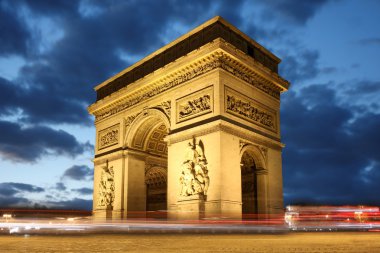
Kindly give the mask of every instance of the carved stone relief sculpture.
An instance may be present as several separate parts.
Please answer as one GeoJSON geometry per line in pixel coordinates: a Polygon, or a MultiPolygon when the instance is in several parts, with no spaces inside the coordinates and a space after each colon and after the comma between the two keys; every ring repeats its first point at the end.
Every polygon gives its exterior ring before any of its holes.
{"type": "Polygon", "coordinates": [[[267,94],[277,99],[280,99],[280,91],[273,84],[265,83],[262,80],[261,83],[257,77],[258,76],[254,76],[241,69],[230,61],[232,60],[227,58],[222,60],[221,59],[221,63],[220,67],[230,73],[242,80],[248,83],[262,91],[267,94]]]}
{"type": "Polygon", "coordinates": [[[242,70],[228,58],[226,56],[222,57],[218,56],[206,61],[199,61],[195,67],[192,67],[183,74],[177,75],[170,79],[170,81],[164,80],[159,80],[160,84],[147,92],[140,94],[121,102],[116,107],[108,107],[104,110],[93,113],[96,117],[95,122],[111,116],[132,106],[168,90],[183,83],[217,68],[221,68],[257,88],[276,99],[280,99],[280,91],[275,86],[268,83],[260,82],[257,77],[249,74],[242,70]]]}
{"type": "Polygon", "coordinates": [[[160,107],[158,108],[162,109],[169,119],[171,118],[171,101],[165,101],[163,102],[159,105],[156,107],[160,107]]]}
{"type": "Polygon", "coordinates": [[[251,101],[248,98],[244,100],[243,96],[244,95],[240,96],[227,90],[226,95],[226,110],[227,112],[255,123],[275,131],[277,130],[276,125],[276,113],[268,111],[262,108],[257,102],[251,101]]]}
{"type": "Polygon", "coordinates": [[[107,128],[99,132],[98,150],[99,149],[105,148],[107,147],[118,144],[119,142],[119,124],[116,125],[108,128],[107,128]]]}
{"type": "Polygon", "coordinates": [[[204,154],[204,147],[202,141],[196,142],[194,137],[193,141],[188,143],[188,146],[185,159],[181,166],[181,172],[180,181],[181,187],[180,196],[185,196],[183,197],[200,194],[203,195],[207,195],[207,191],[209,186],[209,179],[207,165],[207,161],[204,154]]]}
{"type": "Polygon", "coordinates": [[[212,87],[210,87],[199,91],[193,94],[177,100],[177,122],[179,122],[211,112],[212,112],[212,87]]]}
{"type": "Polygon", "coordinates": [[[110,167],[107,159],[106,164],[106,165],[102,167],[102,168],[99,185],[98,202],[98,206],[99,208],[112,209],[114,201],[115,195],[114,190],[115,192],[114,175],[114,171],[112,166],[110,167]]]}
{"type": "Polygon", "coordinates": [[[170,89],[182,83],[190,80],[196,77],[206,73],[210,71],[219,67],[221,63],[218,59],[212,59],[214,60],[204,63],[199,61],[199,66],[190,70],[185,73],[175,77],[169,81],[162,80],[161,84],[150,90],[140,95],[138,95],[126,101],[121,102],[117,107],[107,108],[104,112],[103,110],[99,112],[93,113],[96,117],[96,121],[106,118],[125,109],[141,102],[161,93],[170,89]]]}
{"type": "Polygon", "coordinates": [[[181,104],[179,106],[180,110],[179,111],[179,119],[185,118],[195,114],[197,114],[203,111],[208,110],[211,108],[210,101],[210,97],[209,95],[205,95],[200,97],[186,102],[187,103],[181,104]]]}
{"type": "Polygon", "coordinates": [[[132,123],[137,116],[139,114],[135,114],[135,115],[128,116],[125,120],[125,128],[128,128],[132,123]]]}

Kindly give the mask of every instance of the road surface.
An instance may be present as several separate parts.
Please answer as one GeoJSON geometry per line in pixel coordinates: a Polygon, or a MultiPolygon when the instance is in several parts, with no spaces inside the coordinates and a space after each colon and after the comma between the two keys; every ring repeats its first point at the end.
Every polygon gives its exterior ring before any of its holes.
{"type": "Polygon", "coordinates": [[[218,252],[229,253],[227,252],[272,253],[288,253],[309,252],[318,253],[327,252],[338,253],[342,252],[349,253],[375,253],[380,252],[380,232],[309,232],[305,233],[293,232],[294,233],[272,234],[220,234],[216,235],[208,234],[98,234],[64,235],[0,235],[0,252],[5,252],[9,253],[16,252],[34,253],[49,252],[53,253],[57,252],[113,252],[157,252],[170,253],[187,252],[191,253],[218,252]]]}

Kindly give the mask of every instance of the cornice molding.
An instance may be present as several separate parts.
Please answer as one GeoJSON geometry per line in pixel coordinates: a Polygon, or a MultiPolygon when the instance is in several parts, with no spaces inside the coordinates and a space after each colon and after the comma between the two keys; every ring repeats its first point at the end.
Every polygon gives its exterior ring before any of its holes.
{"type": "Polygon", "coordinates": [[[261,62],[254,59],[248,56],[229,43],[222,39],[218,39],[220,40],[220,47],[223,51],[223,55],[226,55],[228,61],[233,60],[235,65],[236,64],[241,67],[241,71],[247,71],[253,75],[259,78],[259,80],[265,83],[270,86],[272,86],[276,89],[280,88],[280,92],[285,91],[289,88],[290,84],[287,80],[283,78],[277,73],[271,71],[266,68],[261,62]]]}
{"type": "Polygon", "coordinates": [[[95,123],[109,117],[135,105],[152,98],[177,86],[198,77],[215,69],[221,69],[246,82],[277,100],[280,100],[280,93],[284,90],[273,83],[255,72],[255,71],[244,64],[239,62],[231,57],[232,56],[219,48],[207,56],[206,56],[199,59],[194,63],[184,66],[179,70],[169,73],[158,80],[142,87],[135,91],[131,91],[128,95],[110,103],[109,104],[98,109],[97,102],[89,107],[89,112],[96,116],[95,123]]]}
{"type": "Polygon", "coordinates": [[[145,88],[143,93],[141,90],[134,92],[130,95],[118,101],[108,105],[99,110],[94,110],[93,112],[90,108],[90,113],[93,113],[95,116],[97,121],[101,120],[115,114],[141,102],[151,98],[183,83],[197,77],[201,75],[209,72],[219,67],[221,63],[219,59],[213,57],[208,57],[208,59],[199,60],[197,64],[183,68],[180,72],[184,72],[176,75],[168,75],[168,77],[163,78],[153,84],[149,85],[152,88],[145,88]]]}

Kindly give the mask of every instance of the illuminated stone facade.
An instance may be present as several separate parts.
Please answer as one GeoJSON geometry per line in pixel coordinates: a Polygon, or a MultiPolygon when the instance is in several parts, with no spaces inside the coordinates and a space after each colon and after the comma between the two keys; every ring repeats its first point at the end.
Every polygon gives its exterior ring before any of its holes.
{"type": "Polygon", "coordinates": [[[277,74],[278,58],[220,17],[215,17],[111,78],[96,87],[97,101],[89,107],[89,112],[95,116],[96,138],[94,165],[94,202],[93,210],[95,217],[124,218],[145,215],[149,216],[150,211],[167,210],[167,218],[184,219],[220,216],[241,219],[246,214],[272,214],[281,213],[283,209],[282,182],[282,164],[281,153],[283,145],[280,141],[280,94],[288,89],[289,83],[277,74]]]}

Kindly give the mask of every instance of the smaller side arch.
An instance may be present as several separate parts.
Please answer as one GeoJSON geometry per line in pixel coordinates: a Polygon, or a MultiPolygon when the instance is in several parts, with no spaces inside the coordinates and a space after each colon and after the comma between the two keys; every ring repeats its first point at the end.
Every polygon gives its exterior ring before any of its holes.
{"type": "Polygon", "coordinates": [[[240,151],[240,157],[241,159],[243,155],[246,151],[247,152],[254,158],[255,162],[257,168],[261,170],[265,170],[266,172],[267,168],[265,158],[259,148],[259,147],[256,146],[252,144],[247,144],[242,147],[240,151]]]}
{"type": "Polygon", "coordinates": [[[148,121],[155,122],[163,122],[168,130],[170,129],[170,120],[167,115],[160,110],[155,108],[151,108],[149,109],[145,109],[140,113],[136,117],[126,131],[125,136],[123,143],[123,147],[130,147],[138,129],[145,123],[148,121]]]}
{"type": "Polygon", "coordinates": [[[247,144],[241,148],[240,153],[241,184],[242,208],[242,215],[243,219],[257,219],[264,218],[266,214],[268,202],[267,194],[268,194],[267,184],[267,180],[268,174],[265,157],[261,148],[252,144],[247,144]]]}

